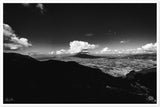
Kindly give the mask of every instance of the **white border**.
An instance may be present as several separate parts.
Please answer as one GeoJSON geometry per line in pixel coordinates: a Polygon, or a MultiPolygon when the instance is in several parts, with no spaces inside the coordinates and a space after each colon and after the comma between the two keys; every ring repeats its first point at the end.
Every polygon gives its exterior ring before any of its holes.
{"type": "Polygon", "coordinates": [[[160,7],[160,1],[158,0],[1,0],[0,3],[0,36],[1,34],[0,39],[0,72],[1,70],[0,75],[0,106],[6,107],[11,106],[17,107],[18,105],[19,107],[26,106],[24,107],[33,106],[43,107],[50,106],[58,107],[61,106],[66,106],[70,107],[77,106],[106,106],[113,107],[117,106],[126,107],[140,106],[149,107],[156,107],[160,106],[160,97],[159,93],[160,85],[158,84],[160,84],[159,80],[160,82],[159,74],[160,76],[159,70],[160,72],[160,47],[159,49],[160,43],[160,30],[159,32],[160,27],[159,23],[160,7]],[[3,104],[3,70],[3,35],[3,3],[157,3],[157,104],[12,104],[3,104]]]}
{"type": "Polygon", "coordinates": [[[158,0],[3,0],[5,4],[6,3],[157,3],[158,0]]]}
{"type": "Polygon", "coordinates": [[[158,1],[157,4],[157,103],[160,107],[160,91],[159,93],[160,89],[160,76],[159,78],[160,74],[159,72],[160,70],[160,19],[159,21],[160,17],[160,1],[158,1]]]}

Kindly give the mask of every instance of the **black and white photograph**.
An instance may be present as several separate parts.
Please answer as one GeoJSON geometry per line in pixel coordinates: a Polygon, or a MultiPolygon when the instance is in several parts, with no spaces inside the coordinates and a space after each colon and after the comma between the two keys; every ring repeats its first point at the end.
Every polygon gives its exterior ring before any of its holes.
{"type": "Polygon", "coordinates": [[[3,3],[3,74],[3,104],[157,104],[157,25],[157,3],[77,3],[37,3],[39,2],[31,3],[19,3],[3,3]]]}

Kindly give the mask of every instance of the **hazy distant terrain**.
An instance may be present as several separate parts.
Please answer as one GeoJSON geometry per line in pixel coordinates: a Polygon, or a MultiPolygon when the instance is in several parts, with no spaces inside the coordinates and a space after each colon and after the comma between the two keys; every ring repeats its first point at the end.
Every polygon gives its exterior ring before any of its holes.
{"type": "Polygon", "coordinates": [[[78,58],[77,55],[73,57],[73,56],[54,57],[44,58],[43,56],[43,59],[38,59],[40,60],[44,60],[51,59],[63,61],[67,62],[70,61],[74,61],[82,65],[87,66],[93,68],[97,68],[101,70],[102,70],[102,72],[109,74],[115,77],[122,77],[129,73],[129,72],[133,70],[137,72],[142,70],[145,69],[155,68],[156,66],[156,54],[143,54],[127,55],[117,56],[119,55],[111,56],[95,56],[91,57],[91,55],[89,56],[83,57],[86,56],[82,54],[82,58],[81,55],[78,55],[78,58]]]}

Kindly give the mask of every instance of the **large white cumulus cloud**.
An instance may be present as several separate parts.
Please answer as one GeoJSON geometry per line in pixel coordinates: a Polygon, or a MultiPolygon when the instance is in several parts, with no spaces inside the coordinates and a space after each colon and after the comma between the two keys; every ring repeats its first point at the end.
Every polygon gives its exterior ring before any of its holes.
{"type": "Polygon", "coordinates": [[[29,40],[26,38],[21,38],[16,35],[12,29],[8,24],[3,24],[3,34],[4,40],[3,39],[4,43],[3,47],[4,45],[4,50],[17,50],[22,49],[33,45],[27,41],[29,40]]]}
{"type": "Polygon", "coordinates": [[[149,52],[156,52],[157,48],[157,43],[151,43],[147,44],[141,47],[142,50],[149,52]]]}
{"type": "Polygon", "coordinates": [[[97,46],[93,44],[89,44],[88,42],[80,41],[73,41],[71,42],[70,43],[70,49],[68,50],[70,54],[71,53],[76,53],[80,52],[85,49],[93,49],[97,46]]]}
{"type": "Polygon", "coordinates": [[[92,44],[87,43],[89,42],[75,40],[75,41],[70,42],[69,46],[70,46],[68,50],[62,49],[56,51],[56,54],[72,54],[80,52],[83,50],[88,50],[96,48],[98,45],[92,44]]]}

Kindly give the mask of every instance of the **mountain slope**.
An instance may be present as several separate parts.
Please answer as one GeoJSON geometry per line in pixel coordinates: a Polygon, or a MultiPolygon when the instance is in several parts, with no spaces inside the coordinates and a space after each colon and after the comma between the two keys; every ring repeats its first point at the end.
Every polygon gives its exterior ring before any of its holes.
{"type": "Polygon", "coordinates": [[[66,62],[51,60],[41,62],[34,59],[28,56],[12,53],[4,53],[4,103],[154,103],[151,101],[146,101],[146,95],[138,89],[133,87],[133,84],[135,84],[136,80],[134,80],[136,75],[134,72],[132,78],[116,78],[109,75],[105,74],[98,69],[90,68],[79,64],[75,62],[66,62]],[[136,94],[136,92],[143,94],[143,95],[136,94]]]}

